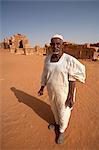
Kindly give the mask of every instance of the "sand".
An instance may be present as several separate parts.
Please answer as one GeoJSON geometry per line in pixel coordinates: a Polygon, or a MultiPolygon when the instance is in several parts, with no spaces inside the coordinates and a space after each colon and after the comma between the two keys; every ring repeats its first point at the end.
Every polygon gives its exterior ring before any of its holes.
{"type": "Polygon", "coordinates": [[[0,125],[1,129],[1,150],[61,150],[98,150],[99,148],[99,89],[99,62],[93,62],[89,60],[85,61],[86,60],[79,60],[86,66],[87,74],[87,78],[85,84],[78,82],[76,84],[77,88],[76,101],[70,120],[69,125],[65,133],[65,140],[64,144],[60,145],[56,144],[55,139],[56,136],[54,131],[48,131],[48,124],[53,122],[53,115],[50,108],[48,97],[46,88],[43,96],[39,97],[37,93],[40,87],[40,80],[43,66],[44,56],[36,55],[37,54],[27,56],[23,55],[18,55],[12,54],[7,51],[1,50],[0,53],[0,64],[1,68],[0,75],[0,117],[1,121],[0,125]]]}

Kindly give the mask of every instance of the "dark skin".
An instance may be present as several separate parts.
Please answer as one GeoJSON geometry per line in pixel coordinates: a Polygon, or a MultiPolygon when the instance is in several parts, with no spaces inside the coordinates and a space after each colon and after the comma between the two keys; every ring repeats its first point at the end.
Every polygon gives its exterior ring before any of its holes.
{"type": "MultiPolygon", "coordinates": [[[[53,38],[52,40],[51,38],[51,43],[50,43],[53,53],[51,57],[51,60],[49,61],[56,63],[54,62],[58,62],[63,53],[63,49],[62,51],[63,45],[63,41],[61,39],[57,38],[53,38]]],[[[67,99],[65,103],[66,107],[69,106],[71,108],[73,105],[74,104],[73,100],[75,85],[75,81],[69,81],[69,90],[67,99]]],[[[40,97],[42,94],[43,96],[44,86],[41,86],[41,87],[38,93],[40,97]]]]}

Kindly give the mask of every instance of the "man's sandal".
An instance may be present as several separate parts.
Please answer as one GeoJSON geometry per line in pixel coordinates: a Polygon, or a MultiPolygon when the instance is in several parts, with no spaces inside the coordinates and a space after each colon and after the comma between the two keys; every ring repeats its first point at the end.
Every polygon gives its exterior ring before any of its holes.
{"type": "Polygon", "coordinates": [[[59,133],[59,134],[58,138],[56,142],[58,143],[56,144],[62,144],[64,141],[64,133],[59,133]]]}

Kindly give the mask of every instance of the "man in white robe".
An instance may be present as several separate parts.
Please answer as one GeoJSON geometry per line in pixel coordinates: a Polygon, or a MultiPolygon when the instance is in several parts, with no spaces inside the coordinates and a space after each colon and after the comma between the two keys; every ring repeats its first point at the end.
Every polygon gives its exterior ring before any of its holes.
{"type": "Polygon", "coordinates": [[[49,124],[48,128],[51,129],[58,129],[58,137],[56,142],[59,144],[63,143],[64,141],[64,133],[68,125],[69,120],[71,113],[72,108],[75,101],[75,93],[76,89],[75,84],[76,80],[78,80],[84,83],[85,81],[85,66],[82,64],[75,58],[67,54],[63,53],[62,47],[63,45],[63,36],[58,34],[56,34],[51,38],[51,42],[50,44],[52,48],[52,53],[46,57],[44,64],[44,67],[42,75],[41,83],[41,87],[38,93],[39,95],[43,95],[43,91],[45,86],[47,86],[48,93],[50,100],[51,108],[55,119],[55,123],[49,124]]]}

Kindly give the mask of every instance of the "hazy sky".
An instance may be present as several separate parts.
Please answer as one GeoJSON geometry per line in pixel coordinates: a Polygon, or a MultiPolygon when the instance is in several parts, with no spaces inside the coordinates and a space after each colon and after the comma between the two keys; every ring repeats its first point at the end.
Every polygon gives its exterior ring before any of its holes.
{"type": "Polygon", "coordinates": [[[58,33],[63,35],[65,40],[74,42],[75,43],[91,43],[98,42],[99,40],[99,2],[98,0],[88,1],[82,0],[84,1],[78,0],[79,1],[71,0],[65,1],[67,0],[61,1],[56,1],[58,0],[52,1],[47,1],[20,0],[15,1],[7,0],[2,0],[1,2],[0,0],[0,5],[1,9],[0,10],[0,22],[2,34],[0,34],[1,41],[4,37],[14,35],[12,34],[20,33],[25,35],[28,37],[31,44],[33,47],[35,44],[39,44],[43,46],[45,43],[49,43],[50,41],[50,37],[54,34],[58,33]]]}

